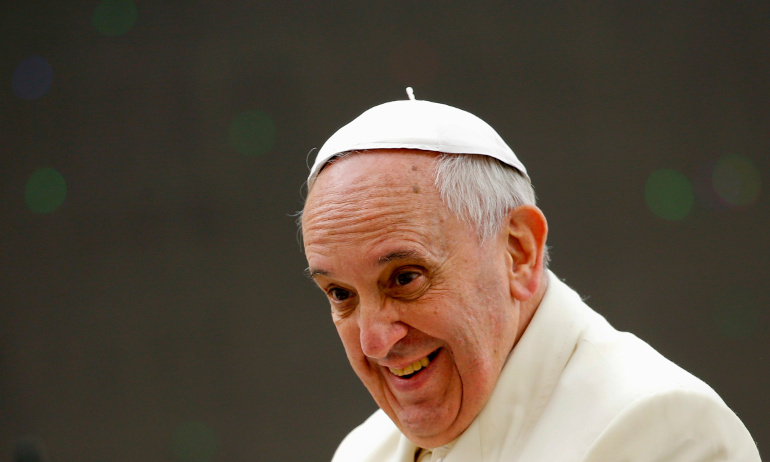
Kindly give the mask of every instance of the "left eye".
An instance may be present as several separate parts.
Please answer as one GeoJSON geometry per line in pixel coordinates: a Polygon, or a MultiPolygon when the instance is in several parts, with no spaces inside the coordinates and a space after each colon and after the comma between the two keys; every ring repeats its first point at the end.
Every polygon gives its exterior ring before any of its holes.
{"type": "Polygon", "coordinates": [[[409,284],[411,282],[419,276],[419,274],[415,272],[405,272],[407,273],[402,273],[396,276],[395,279],[396,284],[401,286],[409,284]]]}

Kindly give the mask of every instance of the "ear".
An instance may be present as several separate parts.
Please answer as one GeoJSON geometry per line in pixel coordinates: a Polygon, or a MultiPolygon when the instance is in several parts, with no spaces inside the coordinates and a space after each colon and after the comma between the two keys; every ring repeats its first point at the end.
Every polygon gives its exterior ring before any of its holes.
{"type": "Polygon", "coordinates": [[[503,227],[506,232],[507,246],[508,272],[511,295],[517,300],[524,301],[530,298],[538,289],[543,279],[544,252],[548,229],[547,222],[544,215],[540,209],[532,205],[524,205],[514,209],[507,215],[507,226],[503,227]]]}

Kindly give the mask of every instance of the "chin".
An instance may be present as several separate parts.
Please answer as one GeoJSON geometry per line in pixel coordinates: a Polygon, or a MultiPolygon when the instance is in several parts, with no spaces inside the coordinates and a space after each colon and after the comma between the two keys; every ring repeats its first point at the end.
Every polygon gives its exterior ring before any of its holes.
{"type": "Polygon", "coordinates": [[[411,432],[407,429],[402,429],[402,433],[410,440],[417,445],[424,448],[436,448],[447,444],[459,437],[462,433],[462,431],[451,431],[451,429],[435,434],[419,434],[411,432]]]}
{"type": "Polygon", "coordinates": [[[468,425],[463,426],[459,426],[455,418],[433,419],[429,419],[423,418],[416,422],[408,422],[394,419],[392,415],[391,417],[405,436],[420,447],[429,448],[439,447],[449,443],[459,437],[468,425]]]}

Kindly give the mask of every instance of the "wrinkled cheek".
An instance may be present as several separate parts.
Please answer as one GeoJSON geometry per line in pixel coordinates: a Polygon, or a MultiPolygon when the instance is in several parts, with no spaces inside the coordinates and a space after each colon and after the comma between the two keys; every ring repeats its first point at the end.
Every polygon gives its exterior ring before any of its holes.
{"type": "Polygon", "coordinates": [[[364,354],[361,347],[360,340],[360,331],[354,323],[344,323],[337,324],[338,334],[342,342],[349,363],[358,377],[368,388],[372,380],[376,378],[377,371],[364,354]]]}
{"type": "Polygon", "coordinates": [[[387,385],[385,380],[382,376],[382,372],[377,365],[368,362],[365,358],[355,363],[351,362],[356,375],[380,408],[384,410],[387,414],[392,414],[392,407],[387,397],[390,395],[387,390],[387,385]]]}

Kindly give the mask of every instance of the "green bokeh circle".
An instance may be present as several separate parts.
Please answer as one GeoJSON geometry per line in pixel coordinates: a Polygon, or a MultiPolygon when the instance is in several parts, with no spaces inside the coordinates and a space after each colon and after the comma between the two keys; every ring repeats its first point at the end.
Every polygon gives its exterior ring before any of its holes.
{"type": "Polygon", "coordinates": [[[239,153],[248,156],[253,156],[262,155],[268,152],[274,145],[276,138],[276,128],[274,122],[268,114],[258,110],[250,110],[242,113],[235,117],[230,124],[228,131],[230,145],[239,153]]]}
{"type": "Polygon", "coordinates": [[[66,197],[67,187],[64,178],[54,168],[43,168],[37,170],[31,174],[26,184],[25,191],[25,203],[30,210],[36,213],[49,213],[54,211],[62,205],[66,197]]]}
{"type": "Polygon", "coordinates": [[[652,173],[646,182],[645,193],[645,198],[648,206],[655,215],[667,220],[675,221],[684,219],[691,212],[694,202],[694,191],[691,183],[682,173],[669,169],[662,169],[652,173]]]}
{"type": "Polygon", "coordinates": [[[102,0],[95,10],[92,19],[93,26],[101,33],[108,36],[116,36],[124,34],[130,30],[134,25],[137,19],[137,10],[133,0],[102,0]]]}
{"type": "Polygon", "coordinates": [[[176,461],[181,462],[208,462],[214,459],[217,450],[216,437],[212,429],[202,422],[190,421],[182,424],[174,431],[173,440],[173,451],[176,461]]]}
{"type": "Polygon", "coordinates": [[[727,155],[720,158],[717,162],[714,168],[712,177],[714,189],[720,198],[728,204],[739,206],[747,206],[754,202],[758,196],[761,188],[761,176],[759,170],[755,167],[751,161],[743,157],[735,155],[727,155]]]}

